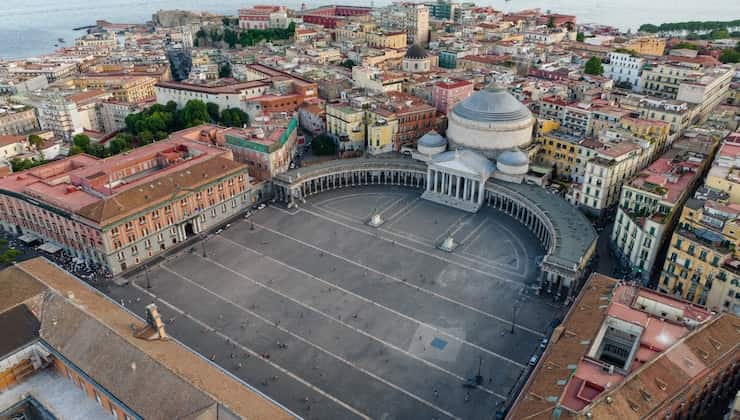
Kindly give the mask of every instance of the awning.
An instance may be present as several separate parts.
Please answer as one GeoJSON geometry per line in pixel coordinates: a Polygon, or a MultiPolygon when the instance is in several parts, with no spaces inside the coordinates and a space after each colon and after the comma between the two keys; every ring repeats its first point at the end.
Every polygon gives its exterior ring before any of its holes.
{"type": "Polygon", "coordinates": [[[62,250],[62,248],[52,243],[47,242],[38,247],[39,250],[52,254],[56,253],[62,250]]]}
{"type": "Polygon", "coordinates": [[[35,235],[29,234],[25,234],[21,236],[20,235],[19,240],[27,244],[29,244],[37,240],[37,238],[35,235]]]}

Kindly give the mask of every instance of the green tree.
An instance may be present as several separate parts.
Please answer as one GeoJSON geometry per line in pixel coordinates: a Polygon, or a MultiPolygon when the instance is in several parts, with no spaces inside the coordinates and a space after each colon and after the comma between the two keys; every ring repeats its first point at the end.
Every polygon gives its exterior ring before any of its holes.
{"type": "Polygon", "coordinates": [[[73,137],[73,145],[78,147],[84,151],[88,150],[90,146],[91,142],[90,137],[84,134],[78,134],[73,137]]]}
{"type": "Polygon", "coordinates": [[[108,151],[107,155],[115,155],[131,149],[131,144],[124,136],[118,135],[109,142],[107,147],[108,151]]]}
{"type": "Polygon", "coordinates": [[[688,42],[680,42],[673,47],[673,49],[685,49],[696,50],[696,51],[700,50],[700,46],[696,44],[688,42]]]}
{"type": "Polygon", "coordinates": [[[154,135],[151,131],[147,130],[143,130],[139,135],[140,145],[142,145],[151,144],[154,140],[154,135]]]}
{"type": "Polygon", "coordinates": [[[356,65],[352,59],[347,59],[341,62],[341,66],[348,68],[351,68],[355,66],[356,65]]]}
{"type": "Polygon", "coordinates": [[[312,139],[311,146],[315,154],[321,156],[333,155],[336,154],[336,144],[333,139],[333,138],[326,134],[322,134],[312,139]]]}
{"type": "Polygon", "coordinates": [[[576,39],[579,42],[584,42],[585,38],[585,35],[581,32],[577,32],[576,39]]]}
{"type": "Polygon", "coordinates": [[[40,137],[38,135],[32,134],[28,136],[28,143],[37,150],[41,150],[42,145],[43,147],[44,140],[40,137]]]}
{"type": "Polygon", "coordinates": [[[209,115],[211,121],[216,122],[219,120],[219,105],[215,103],[209,102],[206,105],[207,111],[209,115]]]}
{"type": "Polygon", "coordinates": [[[552,16],[551,16],[548,18],[547,27],[551,29],[554,28],[555,28],[555,18],[552,16]]]}
{"type": "Polygon", "coordinates": [[[719,59],[722,63],[731,64],[740,62],[740,52],[736,49],[725,49],[720,53],[719,59]]]}
{"type": "Polygon", "coordinates": [[[203,124],[211,120],[206,106],[201,100],[189,100],[180,112],[182,123],[184,128],[187,128],[203,124]]]}
{"type": "Polygon", "coordinates": [[[230,108],[222,110],[219,120],[220,124],[229,127],[239,127],[249,124],[249,116],[245,112],[240,109],[236,108],[230,108]]]}
{"type": "Polygon", "coordinates": [[[593,56],[586,62],[584,72],[591,75],[601,75],[604,71],[601,59],[597,57],[593,56]]]}

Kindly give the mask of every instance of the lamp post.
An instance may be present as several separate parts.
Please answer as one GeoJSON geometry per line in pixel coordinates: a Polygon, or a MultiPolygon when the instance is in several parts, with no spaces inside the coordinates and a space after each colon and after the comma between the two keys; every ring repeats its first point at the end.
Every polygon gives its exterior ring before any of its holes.
{"type": "Polygon", "coordinates": [[[512,317],[510,333],[513,334],[514,334],[515,328],[516,317],[518,309],[518,303],[515,303],[512,309],[512,317]]]}
{"type": "Polygon", "coordinates": [[[149,273],[148,265],[145,264],[144,268],[146,280],[146,287],[147,289],[151,289],[151,285],[149,273]]]}

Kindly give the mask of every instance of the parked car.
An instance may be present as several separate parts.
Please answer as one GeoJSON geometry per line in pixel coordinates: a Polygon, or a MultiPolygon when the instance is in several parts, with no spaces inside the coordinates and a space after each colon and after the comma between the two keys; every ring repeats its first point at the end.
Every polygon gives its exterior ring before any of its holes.
{"type": "Polygon", "coordinates": [[[529,360],[528,365],[531,366],[535,366],[538,360],[538,357],[535,355],[533,355],[529,360]]]}

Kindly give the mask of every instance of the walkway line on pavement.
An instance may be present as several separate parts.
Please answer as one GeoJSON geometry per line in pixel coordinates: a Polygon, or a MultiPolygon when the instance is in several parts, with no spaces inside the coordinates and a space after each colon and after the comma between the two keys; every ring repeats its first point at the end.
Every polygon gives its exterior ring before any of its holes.
{"type": "MultiPolygon", "coordinates": [[[[255,360],[259,360],[264,362],[326,398],[334,402],[362,418],[368,420],[371,418],[364,414],[335,397],[331,395],[279,365],[268,359],[263,358],[260,354],[251,349],[244,346],[232,337],[227,336],[219,331],[218,329],[207,324],[166,301],[161,297],[139,286],[134,280],[130,284],[142,292],[164,303],[172,309],[185,317],[190,319],[194,322],[202,327],[212,331],[226,340],[227,339],[239,347],[244,351],[255,357],[255,360]]],[[[162,264],[158,264],[163,270],[171,271],[162,264]]],[[[229,370],[223,365],[223,369],[229,370]]],[[[179,276],[178,273],[172,273],[179,276]]]]}
{"type": "MultiPolygon", "coordinates": [[[[388,386],[429,407],[451,418],[460,419],[451,413],[392,383],[359,366],[328,350],[279,325],[260,315],[227,298],[220,295],[167,267],[163,264],[158,265],[163,269],[186,281],[229,304],[261,320],[266,324],[270,325],[302,342],[323,352],[341,362],[388,386]]],[[[225,339],[230,337],[224,335],[225,339]]]]}
{"type": "MultiPolygon", "coordinates": [[[[372,231],[365,230],[330,218],[324,215],[308,209],[301,207],[299,211],[304,212],[367,235],[374,236],[387,242],[391,242],[411,250],[417,253],[423,254],[478,273],[488,277],[507,282],[522,285],[523,283],[508,279],[503,276],[515,276],[525,279],[526,277],[522,273],[512,270],[507,266],[489,263],[485,264],[462,255],[454,254],[456,257],[477,265],[481,265],[499,273],[495,275],[488,272],[432,253],[373,233],[372,231]],[[499,274],[503,277],[498,277],[499,274]]],[[[413,242],[425,247],[435,248],[435,244],[430,241],[428,243],[412,238],[417,236],[407,232],[400,234],[383,227],[385,224],[376,229],[378,230],[400,238],[406,241],[413,242]]],[[[341,214],[333,213],[338,217],[347,218],[341,214]]],[[[320,210],[329,213],[334,212],[319,208],[320,210]]],[[[393,221],[389,225],[393,225],[393,221]]]]}
{"type": "MultiPolygon", "coordinates": [[[[328,281],[258,251],[221,235],[221,238],[255,254],[268,259],[293,271],[315,280],[326,285],[337,289],[348,295],[387,311],[395,315],[410,321],[416,324],[424,326],[453,341],[464,344],[521,368],[525,368],[526,366],[518,362],[473,343],[444,331],[433,325],[416,319],[365,297],[357,294],[328,281]]],[[[446,370],[424,359],[420,359],[422,362],[429,363],[445,372],[457,377],[459,379],[464,380],[466,379],[446,370]]],[[[385,344],[384,341],[360,330],[357,331],[374,339],[385,344]]],[[[506,399],[506,398],[492,391],[492,394],[506,399]]],[[[386,344],[391,347],[396,347],[392,344],[386,344]]],[[[329,319],[335,320],[335,319],[327,315],[329,319]]],[[[350,325],[349,325],[350,328],[357,329],[350,325]]],[[[399,351],[407,352],[399,348],[399,351]]],[[[408,353],[413,357],[417,356],[408,353]]],[[[248,276],[244,275],[248,280],[248,276]]]]}
{"type": "MultiPolygon", "coordinates": [[[[261,224],[254,225],[280,236],[290,239],[303,245],[325,253],[359,267],[395,281],[406,286],[414,288],[419,291],[429,294],[438,298],[496,320],[508,325],[512,325],[511,321],[502,318],[469,305],[432,291],[409,283],[389,274],[387,274],[368,266],[350,259],[301,240],[292,236],[275,230],[261,224]]],[[[521,325],[515,325],[515,328],[523,330],[542,338],[545,334],[521,325]]],[[[515,281],[514,283],[523,287],[524,285],[515,281]]],[[[513,282],[514,281],[501,279],[503,281],[513,282]]]]}

